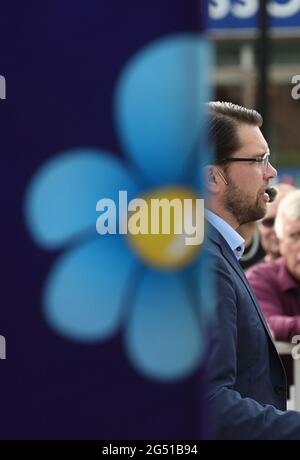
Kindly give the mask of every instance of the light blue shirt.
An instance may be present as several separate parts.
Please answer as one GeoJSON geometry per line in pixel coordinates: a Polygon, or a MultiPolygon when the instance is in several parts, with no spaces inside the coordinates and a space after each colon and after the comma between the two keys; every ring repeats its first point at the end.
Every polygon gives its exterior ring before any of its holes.
{"type": "Polygon", "coordinates": [[[234,253],[237,260],[239,260],[243,254],[245,246],[245,241],[238,232],[231,227],[227,222],[216,214],[209,210],[205,208],[205,216],[209,223],[215,227],[223,237],[226,241],[234,253]]]}

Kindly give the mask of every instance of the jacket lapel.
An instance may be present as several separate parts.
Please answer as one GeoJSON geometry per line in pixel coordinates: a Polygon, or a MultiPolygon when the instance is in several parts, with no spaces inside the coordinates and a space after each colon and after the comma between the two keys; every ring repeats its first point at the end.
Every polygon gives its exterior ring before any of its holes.
{"type": "Polygon", "coordinates": [[[273,344],[273,338],[271,334],[268,326],[260,307],[257,302],[253,292],[241,266],[235,257],[233,252],[226,241],[222,236],[216,229],[211,227],[210,232],[209,238],[216,244],[220,247],[221,252],[233,269],[237,274],[240,278],[247,290],[250,296],[258,314],[262,322],[264,327],[273,344]]]}

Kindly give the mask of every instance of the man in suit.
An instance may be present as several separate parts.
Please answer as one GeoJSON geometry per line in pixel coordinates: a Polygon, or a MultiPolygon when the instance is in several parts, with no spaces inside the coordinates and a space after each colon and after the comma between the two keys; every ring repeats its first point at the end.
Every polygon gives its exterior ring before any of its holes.
{"type": "Polygon", "coordinates": [[[268,200],[269,181],[278,174],[270,163],[268,145],[260,130],[263,118],[256,112],[230,103],[212,102],[208,104],[209,114],[209,130],[215,146],[216,162],[205,167],[210,198],[206,216],[211,228],[206,248],[212,258],[216,275],[218,298],[215,322],[212,328],[211,342],[208,348],[210,361],[209,382],[209,399],[211,406],[211,419],[213,434],[217,439],[300,439],[300,413],[293,411],[286,411],[286,380],[285,373],[266,322],[254,294],[251,289],[240,265],[239,260],[243,252],[244,240],[236,230],[242,224],[260,219],[265,215],[268,200]]]}

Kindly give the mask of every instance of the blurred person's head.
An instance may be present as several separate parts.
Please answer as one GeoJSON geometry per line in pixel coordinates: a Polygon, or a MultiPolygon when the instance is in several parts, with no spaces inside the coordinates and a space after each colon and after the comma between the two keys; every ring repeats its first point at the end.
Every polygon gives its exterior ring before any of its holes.
{"type": "Polygon", "coordinates": [[[243,224],[261,219],[265,215],[266,205],[269,200],[268,190],[269,186],[269,180],[276,176],[276,171],[269,162],[269,151],[267,142],[261,132],[262,118],[258,112],[227,102],[210,102],[208,106],[210,115],[209,132],[215,147],[216,157],[215,164],[207,166],[208,189],[210,193],[210,209],[225,219],[234,229],[243,224]]]}
{"type": "Polygon", "coordinates": [[[284,257],[286,268],[300,282],[300,190],[297,190],[290,193],[281,201],[279,205],[275,222],[275,228],[276,234],[279,239],[280,254],[284,257]]]}
{"type": "Polygon", "coordinates": [[[290,193],[296,190],[296,188],[289,184],[281,183],[283,184],[278,184],[274,187],[278,191],[274,201],[267,204],[267,211],[263,219],[258,222],[258,226],[261,238],[261,244],[263,248],[266,253],[265,260],[266,262],[277,259],[280,255],[279,240],[276,235],[274,226],[277,213],[278,207],[281,201],[290,193]]]}

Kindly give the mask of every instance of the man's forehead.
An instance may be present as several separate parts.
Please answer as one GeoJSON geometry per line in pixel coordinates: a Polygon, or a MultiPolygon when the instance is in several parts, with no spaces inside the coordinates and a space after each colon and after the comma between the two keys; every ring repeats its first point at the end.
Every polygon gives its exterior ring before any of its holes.
{"type": "Polygon", "coordinates": [[[243,123],[238,126],[238,134],[241,146],[240,151],[245,150],[249,151],[249,149],[253,150],[253,153],[261,154],[268,151],[268,145],[259,127],[252,125],[243,123]]]}

